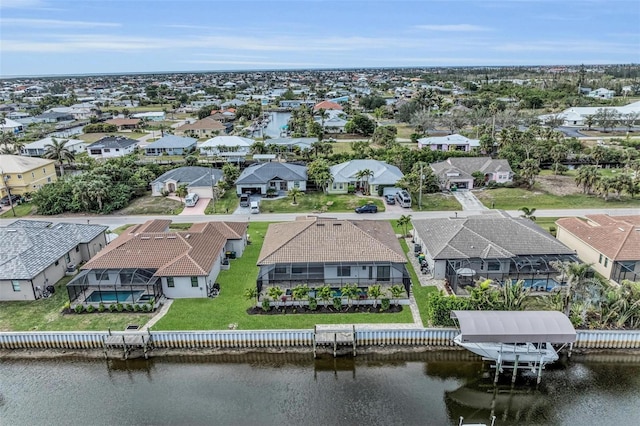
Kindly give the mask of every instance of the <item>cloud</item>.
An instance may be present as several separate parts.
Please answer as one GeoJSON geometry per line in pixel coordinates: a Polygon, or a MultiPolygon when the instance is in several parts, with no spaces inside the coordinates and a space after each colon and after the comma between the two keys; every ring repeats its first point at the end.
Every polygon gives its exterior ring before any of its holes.
{"type": "Polygon", "coordinates": [[[468,32],[489,31],[490,28],[469,24],[447,24],[443,25],[416,25],[414,28],[422,30],[433,31],[456,32],[468,32]]]}
{"type": "Polygon", "coordinates": [[[122,25],[118,23],[103,22],[85,21],[69,21],[63,20],[41,19],[11,18],[0,18],[0,25],[8,26],[10,25],[30,28],[84,28],[107,27],[119,27],[122,25]]]}

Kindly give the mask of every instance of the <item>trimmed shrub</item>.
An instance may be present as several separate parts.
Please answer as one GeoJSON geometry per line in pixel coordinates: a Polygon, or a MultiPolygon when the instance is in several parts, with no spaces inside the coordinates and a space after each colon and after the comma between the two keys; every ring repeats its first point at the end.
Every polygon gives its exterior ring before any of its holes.
{"type": "Polygon", "coordinates": [[[313,311],[317,310],[318,304],[317,299],[313,297],[310,297],[309,300],[309,309],[313,311]]]}
{"type": "Polygon", "coordinates": [[[264,312],[268,312],[271,308],[270,303],[270,299],[266,297],[262,300],[261,305],[261,307],[264,312]]]}
{"type": "Polygon", "coordinates": [[[379,308],[383,311],[387,311],[390,307],[390,299],[386,298],[382,298],[384,299],[381,299],[381,308],[379,308]]]}
{"type": "Polygon", "coordinates": [[[63,307],[64,310],[69,311],[71,309],[71,305],[69,301],[65,302],[65,303],[63,307]]]}
{"type": "Polygon", "coordinates": [[[117,303],[116,306],[116,310],[119,312],[123,312],[124,308],[124,307],[121,303],[117,303]]]}
{"type": "Polygon", "coordinates": [[[88,305],[86,309],[86,312],[91,313],[95,311],[95,309],[93,305],[88,305]]]}
{"type": "Polygon", "coordinates": [[[82,313],[84,310],[84,306],[81,304],[79,304],[75,306],[74,311],[78,314],[82,313]]]}
{"type": "Polygon", "coordinates": [[[106,309],[105,304],[101,302],[98,306],[98,312],[102,312],[101,313],[105,311],[106,309]]]}
{"type": "Polygon", "coordinates": [[[116,304],[110,304],[108,308],[110,312],[115,312],[117,307],[116,308],[116,304]]]}
{"type": "Polygon", "coordinates": [[[140,305],[136,304],[134,305],[133,306],[133,311],[135,312],[139,312],[141,309],[140,305]]]}
{"type": "Polygon", "coordinates": [[[130,304],[126,304],[125,306],[124,304],[124,309],[129,312],[133,311],[133,306],[130,304]]]}
{"type": "Polygon", "coordinates": [[[342,306],[342,298],[338,297],[334,297],[333,300],[333,305],[334,309],[339,310],[341,310],[342,306]]]}

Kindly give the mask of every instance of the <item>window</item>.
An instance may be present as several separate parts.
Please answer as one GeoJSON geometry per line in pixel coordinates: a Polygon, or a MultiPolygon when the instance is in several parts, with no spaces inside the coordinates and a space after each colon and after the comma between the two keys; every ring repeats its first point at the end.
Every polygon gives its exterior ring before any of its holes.
{"type": "Polygon", "coordinates": [[[344,189],[344,184],[342,183],[339,184],[339,188],[340,190],[344,189]]]}
{"type": "Polygon", "coordinates": [[[390,266],[378,266],[377,269],[377,281],[390,281],[390,266]]]}
{"type": "Polygon", "coordinates": [[[277,274],[286,274],[287,272],[287,267],[281,266],[276,266],[274,272],[277,274]]]}
{"type": "Polygon", "coordinates": [[[55,261],[54,265],[57,266],[59,265],[59,261],[55,261]]]}
{"type": "Polygon", "coordinates": [[[121,150],[117,148],[116,147],[115,151],[118,152],[121,150]]]}
{"type": "Polygon", "coordinates": [[[292,274],[302,274],[303,272],[303,268],[301,267],[292,267],[292,274]]]}
{"type": "Polygon", "coordinates": [[[436,150],[441,151],[443,149],[443,145],[441,144],[437,144],[436,146],[436,150]]]}
{"type": "Polygon", "coordinates": [[[500,262],[496,261],[488,261],[490,262],[486,262],[487,267],[487,271],[500,271],[501,269],[501,267],[500,262]]]}
{"type": "Polygon", "coordinates": [[[12,283],[12,287],[14,292],[19,292],[20,290],[20,282],[15,280],[13,280],[12,283]]]}
{"type": "Polygon", "coordinates": [[[76,252],[79,252],[79,245],[77,245],[75,249],[76,252]]]}
{"type": "Polygon", "coordinates": [[[47,171],[46,173],[46,168],[43,168],[42,170],[44,175],[45,174],[46,176],[47,171]]]}
{"type": "Polygon", "coordinates": [[[607,258],[605,258],[604,261],[604,267],[608,267],[608,263],[609,259],[607,258]]]}
{"type": "Polygon", "coordinates": [[[337,269],[337,276],[340,277],[347,277],[351,276],[351,272],[350,266],[338,266],[337,269]]]}
{"type": "Polygon", "coordinates": [[[332,189],[335,189],[333,190],[337,189],[337,184],[334,182],[332,185],[332,189]]]}
{"type": "Polygon", "coordinates": [[[197,287],[199,286],[198,281],[198,277],[194,276],[192,276],[191,279],[191,286],[193,287],[197,287]]]}
{"type": "Polygon", "coordinates": [[[69,253],[66,253],[65,255],[65,259],[68,264],[71,261],[69,253]]]}
{"type": "Polygon", "coordinates": [[[33,172],[31,174],[33,179],[34,177],[35,179],[35,173],[33,172]]]}
{"type": "Polygon", "coordinates": [[[22,179],[22,175],[20,174],[18,174],[17,177],[18,179],[22,179]]]}
{"type": "Polygon", "coordinates": [[[599,261],[598,261],[601,265],[603,262],[603,256],[601,253],[599,256],[599,261]]]}
{"type": "Polygon", "coordinates": [[[300,188],[300,182],[298,181],[294,181],[294,187],[296,188],[300,188]]]}
{"type": "Polygon", "coordinates": [[[101,155],[102,153],[103,152],[99,149],[91,149],[90,152],[91,155],[101,155]]]}
{"type": "Polygon", "coordinates": [[[104,153],[109,153],[110,151],[111,150],[106,148],[104,149],[103,150],[104,153]]]}
{"type": "Polygon", "coordinates": [[[51,183],[51,177],[48,177],[47,180],[48,183],[51,183]]]}
{"type": "Polygon", "coordinates": [[[167,287],[171,288],[175,287],[174,278],[172,277],[167,277],[167,287]]]}

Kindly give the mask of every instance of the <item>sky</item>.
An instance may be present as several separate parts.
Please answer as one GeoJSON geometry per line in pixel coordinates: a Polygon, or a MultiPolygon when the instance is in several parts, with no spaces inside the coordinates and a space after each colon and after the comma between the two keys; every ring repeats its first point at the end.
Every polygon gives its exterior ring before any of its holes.
{"type": "Polygon", "coordinates": [[[66,75],[114,73],[244,70],[398,67],[538,65],[640,63],[640,0],[440,0],[403,1],[389,0],[354,1],[292,0],[287,1],[201,0],[0,0],[0,77],[38,75],[66,75]]]}

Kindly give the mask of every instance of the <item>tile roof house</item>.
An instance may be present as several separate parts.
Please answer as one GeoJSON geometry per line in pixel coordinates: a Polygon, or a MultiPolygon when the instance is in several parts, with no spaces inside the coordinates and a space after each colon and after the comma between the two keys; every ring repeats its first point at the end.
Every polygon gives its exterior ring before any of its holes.
{"type": "Polygon", "coordinates": [[[269,225],[257,263],[260,269],[257,282],[259,292],[264,286],[277,285],[290,288],[302,283],[311,287],[328,284],[334,287],[340,287],[344,284],[353,283],[363,286],[377,283],[386,285],[403,284],[408,291],[410,280],[406,267],[407,259],[389,222],[369,220],[344,220],[315,217],[299,217],[294,222],[276,223],[269,225]]]}
{"type": "Polygon", "coordinates": [[[8,225],[0,227],[0,300],[34,300],[42,297],[42,290],[49,285],[53,285],[64,276],[69,265],[75,265],[87,261],[107,244],[105,233],[109,227],[98,225],[63,223],[55,224],[43,221],[19,220],[8,225]]]}
{"type": "Polygon", "coordinates": [[[503,211],[489,214],[467,217],[423,219],[412,221],[414,228],[414,240],[424,254],[435,279],[447,279],[455,292],[460,286],[473,284],[473,280],[488,278],[501,281],[507,278],[544,281],[546,287],[549,278],[555,278],[558,274],[549,263],[555,260],[562,260],[576,261],[575,252],[556,239],[529,219],[512,217],[503,211]]]}
{"type": "Polygon", "coordinates": [[[454,187],[457,189],[474,189],[474,182],[473,173],[478,171],[484,173],[484,180],[485,184],[490,182],[505,183],[512,181],[514,174],[507,160],[501,159],[493,159],[489,157],[451,157],[445,161],[434,163],[430,165],[435,174],[439,179],[442,190],[449,190],[454,187]]]}
{"type": "Polygon", "coordinates": [[[474,148],[479,147],[479,139],[470,139],[458,134],[453,134],[447,136],[422,138],[418,139],[418,149],[428,148],[433,151],[456,151],[469,152],[474,148]]]}
{"type": "Polygon", "coordinates": [[[338,103],[327,100],[326,100],[317,104],[313,107],[313,111],[316,112],[320,110],[320,109],[324,109],[325,111],[334,110],[338,110],[342,111],[343,107],[339,104],[338,103]]]}
{"type": "Polygon", "coordinates": [[[606,214],[587,215],[586,219],[576,218],[563,218],[556,221],[557,229],[557,239],[576,251],[578,256],[583,262],[591,264],[593,269],[605,277],[619,284],[624,280],[640,281],[640,215],[618,216],[610,216],[606,214]]]}
{"type": "Polygon", "coordinates": [[[189,193],[197,193],[200,198],[213,198],[212,188],[222,179],[223,175],[222,170],[205,167],[195,166],[186,166],[167,171],[156,179],[151,182],[152,196],[161,196],[163,190],[173,194],[180,185],[186,185],[189,193]]]}
{"type": "Polygon", "coordinates": [[[307,174],[307,167],[305,166],[288,163],[268,162],[269,163],[254,164],[244,169],[235,183],[237,194],[248,193],[266,194],[269,189],[277,191],[287,191],[293,188],[297,188],[302,191],[306,191],[307,174]]]}
{"type": "Polygon", "coordinates": [[[197,144],[197,139],[189,137],[183,137],[172,135],[165,135],[165,136],[145,146],[145,155],[150,156],[157,156],[165,154],[168,155],[183,155],[195,149],[197,144]]]}
{"type": "Polygon", "coordinates": [[[145,295],[152,296],[157,300],[162,296],[173,298],[183,298],[206,297],[210,294],[220,270],[229,268],[229,257],[234,258],[242,255],[247,241],[246,233],[248,224],[244,222],[214,222],[194,223],[187,231],[171,231],[167,229],[172,221],[155,219],[132,227],[122,234],[90,261],[83,265],[81,273],[67,285],[70,302],[75,303],[99,302],[101,294],[107,292],[121,292],[133,303],[145,295]],[[98,296],[91,296],[95,292],[98,296]]]}
{"type": "Polygon", "coordinates": [[[205,117],[192,123],[187,123],[176,128],[176,134],[184,135],[199,138],[218,135],[218,134],[227,133],[228,127],[216,120],[209,117],[205,117]]]}
{"type": "Polygon", "coordinates": [[[330,172],[334,180],[328,185],[327,192],[335,194],[347,194],[349,185],[357,185],[359,180],[356,176],[359,172],[367,169],[373,172],[373,176],[368,178],[371,193],[377,193],[378,185],[393,186],[404,176],[398,167],[386,163],[381,161],[370,159],[361,159],[357,160],[353,160],[338,164],[330,167],[330,172]]]}
{"type": "Polygon", "coordinates": [[[117,126],[118,131],[129,130],[137,129],[142,120],[139,118],[115,118],[111,119],[105,121],[105,123],[110,124],[117,126]]]}
{"type": "Polygon", "coordinates": [[[134,152],[138,142],[137,140],[132,139],[120,136],[106,136],[87,146],[86,149],[90,157],[99,159],[100,158],[106,158],[121,157],[134,152]]]}

